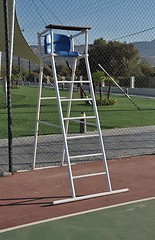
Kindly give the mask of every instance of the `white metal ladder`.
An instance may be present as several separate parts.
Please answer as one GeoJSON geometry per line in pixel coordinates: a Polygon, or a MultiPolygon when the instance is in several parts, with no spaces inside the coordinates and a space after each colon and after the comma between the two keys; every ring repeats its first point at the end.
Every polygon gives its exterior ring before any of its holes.
{"type": "MultiPolygon", "coordinates": [[[[35,168],[36,157],[37,145],[38,131],[39,125],[40,105],[42,98],[41,94],[42,90],[42,84],[44,61],[45,57],[50,55],[55,88],[59,114],[60,123],[62,134],[64,151],[62,162],[66,161],[67,165],[70,187],[72,197],[70,198],[53,201],[53,205],[68,202],[75,201],[107,195],[124,192],[128,191],[128,189],[115,190],[115,191],[112,190],[110,178],[107,163],[106,157],[100,125],[97,107],[96,104],[93,86],[92,80],[88,58],[88,32],[89,28],[85,27],[59,26],[61,25],[49,25],[46,30],[38,35],[41,56],[40,61],[40,77],[39,82],[38,101],[36,118],[36,122],[34,154],[33,168],[35,168]],[[55,57],[57,57],[57,53],[54,52],[53,41],[51,40],[51,53],[46,55],[42,54],[41,43],[41,39],[49,30],[52,38],[53,36],[53,29],[57,29],[79,31],[76,34],[71,36],[72,42],[74,38],[82,34],[85,34],[85,50],[84,54],[73,57],[71,80],[66,83],[70,84],[69,98],[63,98],[60,96],[59,85],[67,82],[66,81],[59,81],[57,77],[55,61],[55,57]],[[70,121],[78,121],[82,118],[78,116],[74,117],[70,117],[71,109],[71,103],[74,101],[91,101],[94,112],[94,116],[86,116],[82,119],[95,119],[96,121],[97,133],[88,135],[86,134],[68,136],[68,129],[70,121]],[[106,175],[106,179],[108,191],[89,195],[81,196],[76,196],[74,181],[79,178],[83,178],[101,175],[106,175]],[[103,171],[97,173],[85,174],[86,175],[73,176],[71,162],[74,159],[79,159],[87,157],[92,157],[95,156],[101,156],[103,161],[103,171]],[[73,88],[75,83],[79,83],[79,81],[75,80],[75,73],[77,65],[77,60],[80,58],[84,58],[87,72],[88,80],[82,82],[88,83],[90,91],[91,97],[81,99],[77,98],[73,98],[73,88]],[[88,154],[83,154],[70,156],[70,150],[68,145],[68,141],[74,141],[75,139],[86,138],[92,138],[98,136],[100,145],[100,152],[88,154]],[[68,102],[67,114],[64,116],[62,108],[62,102],[68,102]]],[[[72,51],[74,51],[74,46],[72,46],[72,51]]]]}

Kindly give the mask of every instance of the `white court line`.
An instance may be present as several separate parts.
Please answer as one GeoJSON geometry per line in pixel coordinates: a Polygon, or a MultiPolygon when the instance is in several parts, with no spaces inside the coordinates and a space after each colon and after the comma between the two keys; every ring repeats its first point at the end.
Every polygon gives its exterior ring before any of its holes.
{"type": "Polygon", "coordinates": [[[117,204],[112,205],[108,206],[95,209],[93,209],[89,210],[76,213],[66,215],[52,218],[39,221],[30,223],[17,226],[4,229],[0,230],[0,233],[2,233],[15,230],[23,228],[32,226],[40,224],[45,223],[52,221],[60,220],[63,219],[75,216],[84,215],[82,214],[92,213],[98,211],[109,209],[113,208],[127,205],[135,203],[143,202],[146,201],[155,200],[155,197],[149,197],[151,198],[146,198],[138,200],[131,201],[123,203],[117,204]]]}

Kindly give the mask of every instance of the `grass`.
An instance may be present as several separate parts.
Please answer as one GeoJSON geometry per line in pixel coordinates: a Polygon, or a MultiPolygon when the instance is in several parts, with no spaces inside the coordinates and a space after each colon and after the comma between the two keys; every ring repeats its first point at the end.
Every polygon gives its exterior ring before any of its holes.
{"type": "MultiPolygon", "coordinates": [[[[108,106],[98,106],[98,108],[101,126],[102,129],[106,129],[132,127],[147,126],[155,124],[155,99],[139,97],[132,97],[133,101],[141,108],[138,111],[135,106],[124,96],[116,96],[114,95],[110,98],[117,99],[117,104],[108,106]]],[[[30,136],[34,135],[37,98],[37,94],[38,90],[36,87],[30,87],[22,86],[18,89],[12,89],[12,123],[13,137],[30,136]]],[[[40,119],[44,121],[51,122],[51,119],[54,124],[59,124],[58,111],[56,100],[43,100],[42,103],[40,119]]],[[[7,111],[5,105],[5,95],[0,88],[0,120],[2,128],[0,132],[0,138],[7,138],[7,111]]],[[[82,102],[73,102],[71,116],[79,116],[82,111],[86,113],[86,115],[93,115],[92,106],[87,106],[82,102]]],[[[41,134],[49,134],[60,133],[60,130],[61,129],[41,124],[39,130],[41,134]]],[[[68,130],[71,132],[79,132],[79,123],[73,122],[68,130]]],[[[43,88],[43,96],[54,96],[55,92],[51,89],[43,88]]],[[[61,96],[65,96],[68,95],[68,91],[61,91],[61,96]]],[[[63,103],[63,111],[66,111],[67,105],[63,103]]],[[[94,127],[90,126],[86,130],[94,130],[94,127]]],[[[79,97],[75,91],[75,97],[79,97]]]]}

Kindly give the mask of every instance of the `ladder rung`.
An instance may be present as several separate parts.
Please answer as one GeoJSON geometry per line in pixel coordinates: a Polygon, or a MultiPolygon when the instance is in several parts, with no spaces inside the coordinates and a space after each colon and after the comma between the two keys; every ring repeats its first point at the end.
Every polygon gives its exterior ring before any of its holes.
{"type": "Polygon", "coordinates": [[[38,122],[46,125],[53,126],[58,128],[62,128],[58,125],[47,122],[43,121],[40,121],[38,122]]]}
{"type": "Polygon", "coordinates": [[[75,179],[87,177],[96,176],[100,175],[104,175],[107,173],[105,172],[100,172],[98,173],[88,174],[76,176],[73,176],[73,179],[75,179]]]}
{"type": "Polygon", "coordinates": [[[90,154],[80,155],[70,156],[70,160],[71,159],[77,158],[75,159],[80,158],[89,157],[98,156],[102,156],[102,153],[93,153],[95,154],[90,154]]]}
{"type": "Polygon", "coordinates": [[[59,83],[69,83],[67,84],[72,83],[89,83],[90,81],[89,80],[75,81],[68,81],[64,80],[62,81],[56,81],[59,83]]]}
{"type": "Polygon", "coordinates": [[[42,100],[55,99],[57,98],[55,97],[41,97],[41,101],[42,100]]]}
{"type": "MultiPolygon", "coordinates": [[[[56,97],[42,97],[39,99],[43,100],[56,99],[58,98],[56,97]]],[[[61,97],[61,100],[67,98],[65,97],[61,97]]]]}
{"type": "Polygon", "coordinates": [[[96,117],[94,116],[84,116],[86,117],[80,116],[82,117],[67,117],[62,119],[66,120],[70,120],[83,119],[91,119],[96,117]]]}
{"type": "Polygon", "coordinates": [[[74,136],[67,136],[67,139],[74,139],[85,138],[98,137],[99,137],[99,134],[95,134],[91,135],[80,135],[76,136],[78,135],[74,136]]]}
{"type": "Polygon", "coordinates": [[[65,98],[67,99],[59,99],[62,101],[70,101],[68,102],[77,101],[92,101],[92,98],[83,98],[73,99],[69,99],[65,98]]]}

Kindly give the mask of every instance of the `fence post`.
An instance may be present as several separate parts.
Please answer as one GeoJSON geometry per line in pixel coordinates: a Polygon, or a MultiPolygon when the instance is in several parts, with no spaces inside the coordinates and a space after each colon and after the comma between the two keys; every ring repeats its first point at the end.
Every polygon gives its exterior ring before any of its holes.
{"type": "Polygon", "coordinates": [[[86,121],[85,117],[85,115],[86,117],[85,112],[81,112],[80,126],[80,133],[86,133],[86,121]]]}
{"type": "Polygon", "coordinates": [[[9,46],[10,46],[9,42],[9,38],[8,21],[8,2],[5,0],[3,0],[4,19],[5,39],[5,43],[6,59],[6,69],[7,87],[7,102],[8,120],[8,143],[9,161],[9,172],[11,172],[13,171],[12,164],[12,123],[11,106],[11,73],[10,69],[11,69],[10,61],[10,57],[9,46]]]}

